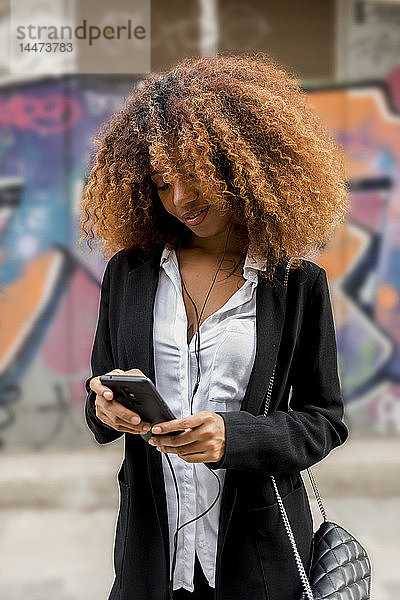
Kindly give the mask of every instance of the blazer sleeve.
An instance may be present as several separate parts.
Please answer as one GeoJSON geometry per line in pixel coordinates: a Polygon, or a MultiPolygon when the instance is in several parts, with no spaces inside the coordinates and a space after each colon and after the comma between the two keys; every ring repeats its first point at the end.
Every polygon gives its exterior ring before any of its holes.
{"type": "Polygon", "coordinates": [[[104,273],[101,288],[100,301],[98,319],[91,356],[91,367],[92,375],[86,380],[85,384],[87,395],[85,406],[85,419],[88,426],[94,435],[95,440],[100,444],[105,444],[113,441],[122,436],[124,432],[121,432],[104,423],[96,416],[95,403],[96,394],[90,389],[89,384],[91,379],[96,376],[104,374],[116,368],[112,353],[110,338],[109,323],[110,272],[115,254],[108,262],[104,273]]]}
{"type": "Polygon", "coordinates": [[[338,372],[336,336],[326,272],[321,267],[310,291],[303,315],[303,320],[289,374],[292,390],[289,412],[277,410],[265,416],[261,415],[257,416],[245,411],[217,412],[224,418],[226,438],[225,453],[219,462],[205,463],[212,469],[222,468],[243,470],[257,473],[282,475],[293,474],[308,468],[327,456],[332,449],[344,443],[350,433],[343,420],[344,408],[338,372]]]}

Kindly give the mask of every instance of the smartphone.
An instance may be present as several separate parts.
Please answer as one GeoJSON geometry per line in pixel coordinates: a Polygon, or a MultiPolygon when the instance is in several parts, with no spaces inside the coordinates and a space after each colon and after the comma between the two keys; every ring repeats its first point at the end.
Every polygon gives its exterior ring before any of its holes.
{"type": "MultiPolygon", "coordinates": [[[[101,383],[110,388],[113,392],[113,398],[124,406],[138,414],[143,421],[150,423],[152,427],[156,424],[176,419],[176,417],[161,396],[152,382],[148,377],[139,375],[102,375],[100,378],[101,383]]],[[[140,434],[142,438],[148,441],[152,435],[152,429],[144,434],[140,434]]],[[[167,433],[169,435],[177,435],[186,430],[178,430],[167,433]]]]}

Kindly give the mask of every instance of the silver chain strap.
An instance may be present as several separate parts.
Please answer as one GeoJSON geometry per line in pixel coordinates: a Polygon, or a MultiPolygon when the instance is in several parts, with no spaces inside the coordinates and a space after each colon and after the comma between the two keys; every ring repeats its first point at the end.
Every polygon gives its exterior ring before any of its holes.
{"type": "MultiPolygon", "coordinates": [[[[282,516],[285,528],[294,553],[295,560],[301,581],[305,591],[305,597],[303,594],[302,598],[306,597],[309,600],[314,600],[314,596],[299,553],[297,547],[291,526],[281,497],[278,490],[274,476],[271,475],[271,478],[278,504],[280,512],[282,516]]],[[[307,470],[317,502],[323,518],[326,522],[327,517],[315,480],[310,468],[307,469],[307,470]]],[[[268,386],[264,411],[264,416],[267,416],[271,397],[274,380],[276,364],[275,363],[268,386]]],[[[287,288],[288,278],[291,261],[295,259],[293,257],[289,259],[286,269],[284,284],[284,287],[287,288]]]]}

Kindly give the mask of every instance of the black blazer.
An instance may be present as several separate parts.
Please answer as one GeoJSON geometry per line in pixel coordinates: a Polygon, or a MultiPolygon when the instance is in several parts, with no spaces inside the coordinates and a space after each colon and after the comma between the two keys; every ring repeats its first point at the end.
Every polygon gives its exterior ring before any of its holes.
{"type": "MultiPolygon", "coordinates": [[[[227,468],[222,495],[217,548],[215,600],[299,600],[302,589],[292,551],[279,511],[270,476],[274,475],[286,509],[305,568],[310,566],[313,529],[311,513],[300,472],[318,462],[346,440],[349,431],[343,420],[344,409],[337,367],[337,350],[334,323],[325,269],[310,261],[302,260],[302,266],[289,272],[287,291],[284,286],[285,262],[279,263],[272,283],[261,279],[256,289],[256,356],[240,411],[218,412],[224,419],[226,431],[226,447],[224,457],[217,463],[208,463],[210,468],[227,468]],[[276,368],[268,416],[263,416],[263,404],[275,361],[276,368]]],[[[125,434],[125,456],[118,474],[120,502],[114,545],[115,577],[108,600],[168,600],[169,554],[168,521],[161,454],[139,435],[118,432],[98,419],[95,412],[95,394],[89,387],[90,378],[118,368],[125,370],[138,367],[155,383],[153,344],[153,308],[160,267],[161,249],[152,258],[136,250],[121,250],[108,261],[103,277],[98,321],[91,358],[92,375],[86,382],[85,419],[98,444],[106,444],[125,434]]]]}

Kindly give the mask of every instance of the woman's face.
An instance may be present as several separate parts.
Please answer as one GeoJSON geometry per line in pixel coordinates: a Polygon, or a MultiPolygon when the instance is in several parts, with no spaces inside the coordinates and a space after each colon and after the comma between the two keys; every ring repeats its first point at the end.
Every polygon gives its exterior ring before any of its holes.
{"type": "Polygon", "coordinates": [[[151,178],[157,187],[159,197],[166,211],[183,223],[196,235],[203,238],[214,236],[222,233],[227,230],[232,219],[231,215],[219,213],[215,207],[211,205],[202,196],[195,184],[191,182],[184,181],[180,179],[173,184],[165,183],[161,174],[153,171],[151,178]],[[202,211],[199,215],[192,219],[187,218],[202,211]]]}

